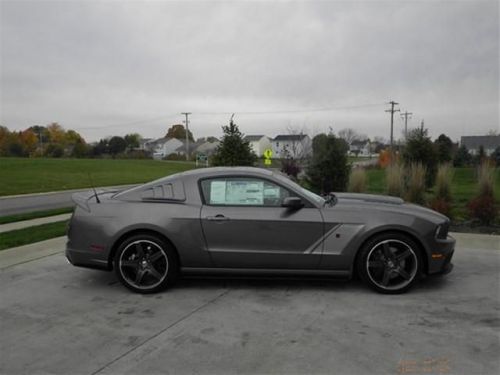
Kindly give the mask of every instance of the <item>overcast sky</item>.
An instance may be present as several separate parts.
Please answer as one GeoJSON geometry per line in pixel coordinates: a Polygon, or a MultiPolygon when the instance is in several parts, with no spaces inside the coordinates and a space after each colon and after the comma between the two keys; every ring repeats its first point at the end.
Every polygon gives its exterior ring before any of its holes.
{"type": "MultiPolygon", "coordinates": [[[[221,134],[221,125],[226,124],[232,112],[243,133],[275,136],[291,127],[313,134],[350,127],[371,137],[378,136],[389,138],[390,124],[387,101],[396,100],[400,108],[414,113],[409,127],[417,127],[423,118],[433,138],[444,132],[456,140],[462,135],[481,135],[499,127],[499,1],[291,1],[232,2],[226,1],[193,2],[35,1],[1,1],[1,48],[0,123],[12,130],[21,130],[35,124],[58,122],[67,129],[75,129],[90,142],[106,136],[137,132],[146,137],[162,137],[170,125],[182,122],[181,112],[192,112],[190,127],[196,137],[221,134]]],[[[394,133],[399,138],[404,125],[397,112],[394,133]]]]}

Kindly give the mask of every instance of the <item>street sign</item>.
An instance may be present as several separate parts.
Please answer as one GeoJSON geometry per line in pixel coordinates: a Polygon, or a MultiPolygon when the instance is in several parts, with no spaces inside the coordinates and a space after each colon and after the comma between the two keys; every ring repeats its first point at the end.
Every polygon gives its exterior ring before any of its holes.
{"type": "Polygon", "coordinates": [[[271,159],[271,158],[273,154],[272,149],[267,149],[263,152],[265,153],[263,154],[266,159],[271,159]]]}
{"type": "Polygon", "coordinates": [[[264,163],[266,165],[271,165],[272,163],[271,156],[272,158],[273,153],[271,149],[266,149],[263,154],[265,158],[264,163]]]}
{"type": "Polygon", "coordinates": [[[205,163],[205,166],[208,167],[208,156],[205,154],[200,153],[196,155],[196,165],[197,167],[199,163],[205,163]]]}

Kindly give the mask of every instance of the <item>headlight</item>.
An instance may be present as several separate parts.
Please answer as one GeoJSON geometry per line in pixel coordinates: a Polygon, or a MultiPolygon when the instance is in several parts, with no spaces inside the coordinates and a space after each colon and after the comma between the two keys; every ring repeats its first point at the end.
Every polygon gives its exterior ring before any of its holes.
{"type": "Polygon", "coordinates": [[[449,222],[445,222],[445,223],[438,225],[436,229],[435,236],[438,239],[446,239],[448,234],[449,226],[449,222]]]}

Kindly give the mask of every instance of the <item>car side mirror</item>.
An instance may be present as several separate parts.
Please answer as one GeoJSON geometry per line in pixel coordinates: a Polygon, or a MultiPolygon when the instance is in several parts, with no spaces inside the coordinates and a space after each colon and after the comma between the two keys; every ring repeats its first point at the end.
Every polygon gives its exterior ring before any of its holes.
{"type": "Polygon", "coordinates": [[[301,198],[297,197],[285,197],[283,201],[281,206],[284,207],[297,210],[303,207],[304,207],[304,203],[302,202],[301,198]]]}

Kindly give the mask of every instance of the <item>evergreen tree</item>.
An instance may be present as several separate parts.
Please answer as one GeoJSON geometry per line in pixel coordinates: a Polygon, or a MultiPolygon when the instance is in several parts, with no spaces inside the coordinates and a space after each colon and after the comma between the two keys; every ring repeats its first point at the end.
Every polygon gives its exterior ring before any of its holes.
{"type": "Polygon", "coordinates": [[[253,166],[257,158],[257,157],[251,148],[248,141],[244,141],[243,136],[238,127],[231,118],[229,125],[222,127],[224,135],[212,159],[212,164],[215,166],[253,166]]]}
{"type": "Polygon", "coordinates": [[[444,134],[441,134],[435,141],[436,148],[438,160],[441,163],[445,163],[451,161],[452,159],[453,143],[449,137],[444,134]]]}
{"type": "Polygon", "coordinates": [[[406,165],[409,166],[415,163],[421,163],[426,169],[426,187],[430,187],[433,185],[437,169],[437,155],[433,144],[428,135],[428,129],[421,128],[413,129],[410,133],[407,140],[406,146],[403,152],[403,159],[406,165]]]}
{"type": "Polygon", "coordinates": [[[461,145],[463,146],[460,146],[453,160],[453,165],[456,167],[462,167],[470,165],[472,161],[472,157],[470,153],[468,151],[466,145],[461,145]]]}
{"type": "Polygon", "coordinates": [[[328,135],[324,134],[320,134],[313,138],[313,156],[310,164],[307,170],[308,181],[313,191],[322,194],[326,194],[336,191],[345,191],[349,178],[350,168],[347,157],[348,146],[344,140],[336,137],[332,134],[328,135]]]}

